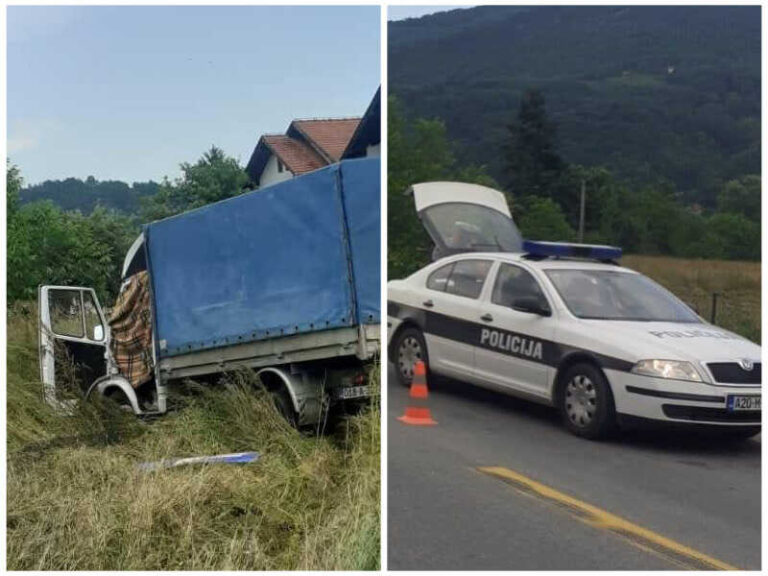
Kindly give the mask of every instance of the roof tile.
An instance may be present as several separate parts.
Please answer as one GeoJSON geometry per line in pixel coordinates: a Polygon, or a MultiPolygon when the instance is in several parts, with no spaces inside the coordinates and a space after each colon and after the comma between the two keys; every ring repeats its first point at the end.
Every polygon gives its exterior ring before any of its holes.
{"type": "Polygon", "coordinates": [[[312,171],[327,165],[322,157],[304,142],[284,135],[264,135],[263,138],[265,143],[272,151],[287,167],[294,175],[298,175],[312,171]]]}
{"type": "Polygon", "coordinates": [[[357,118],[339,119],[294,120],[293,125],[311,140],[335,162],[340,160],[356,129],[361,119],[357,118]]]}

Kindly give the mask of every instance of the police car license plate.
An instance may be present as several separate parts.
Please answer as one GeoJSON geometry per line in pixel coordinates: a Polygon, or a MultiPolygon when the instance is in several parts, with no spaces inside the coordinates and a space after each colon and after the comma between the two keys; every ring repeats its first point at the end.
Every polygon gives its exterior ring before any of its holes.
{"type": "Polygon", "coordinates": [[[755,395],[729,395],[727,398],[727,410],[731,412],[742,411],[761,411],[761,396],[755,395]]]}
{"type": "Polygon", "coordinates": [[[355,386],[351,387],[338,388],[337,392],[337,399],[350,399],[361,398],[370,396],[370,386],[355,386]]]}

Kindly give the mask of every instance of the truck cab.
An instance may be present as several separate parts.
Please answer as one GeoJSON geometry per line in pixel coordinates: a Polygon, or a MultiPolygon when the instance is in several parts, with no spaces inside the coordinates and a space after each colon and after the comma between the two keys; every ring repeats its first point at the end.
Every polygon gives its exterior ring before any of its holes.
{"type": "Polygon", "coordinates": [[[135,240],[124,259],[120,292],[111,319],[104,311],[94,290],[88,287],[74,286],[41,286],[38,291],[39,345],[41,378],[46,402],[58,408],[69,404],[80,394],[87,400],[95,394],[113,399],[119,404],[139,415],[160,414],[166,412],[166,383],[154,373],[155,360],[153,335],[151,329],[151,309],[147,293],[142,302],[136,299],[126,305],[126,295],[141,274],[146,275],[146,256],[144,250],[144,235],[140,234],[135,240]],[[119,307],[128,308],[132,319],[120,321],[115,315],[119,307]],[[140,363],[144,369],[136,370],[140,363]],[[126,345],[132,350],[125,352],[126,345]]]}

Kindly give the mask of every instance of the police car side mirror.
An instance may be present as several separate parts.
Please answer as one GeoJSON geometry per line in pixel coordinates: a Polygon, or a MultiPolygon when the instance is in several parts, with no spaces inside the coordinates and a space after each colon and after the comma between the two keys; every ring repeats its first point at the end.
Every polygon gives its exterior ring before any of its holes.
{"type": "Polygon", "coordinates": [[[547,305],[542,303],[538,298],[530,297],[521,297],[514,300],[511,307],[517,311],[534,314],[541,316],[547,317],[551,316],[551,311],[547,305]]]}

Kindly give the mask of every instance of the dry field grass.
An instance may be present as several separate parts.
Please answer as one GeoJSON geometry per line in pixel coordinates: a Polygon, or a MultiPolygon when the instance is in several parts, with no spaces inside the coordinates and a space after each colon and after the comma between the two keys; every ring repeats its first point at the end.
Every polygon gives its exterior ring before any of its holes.
{"type": "Polygon", "coordinates": [[[14,570],[129,570],[342,569],[370,570],[379,568],[380,516],[380,412],[377,400],[363,414],[345,419],[330,436],[308,437],[301,435],[280,419],[270,400],[246,374],[235,374],[214,391],[190,382],[182,392],[179,410],[153,421],[143,421],[105,405],[81,404],[71,416],[58,415],[42,402],[35,339],[35,315],[13,309],[8,315],[7,444],[7,568],[14,570]],[[139,463],[173,457],[248,451],[260,451],[261,459],[253,464],[196,466],[147,473],[136,468],[139,463]]]}
{"type": "Polygon", "coordinates": [[[622,258],[621,264],[645,274],[669,289],[680,298],[696,307],[702,317],[709,321],[711,316],[712,302],[712,293],[718,293],[716,324],[740,334],[759,344],[761,335],[761,264],[757,262],[746,262],[703,260],[690,260],[666,257],[627,255],[622,258]]]}

